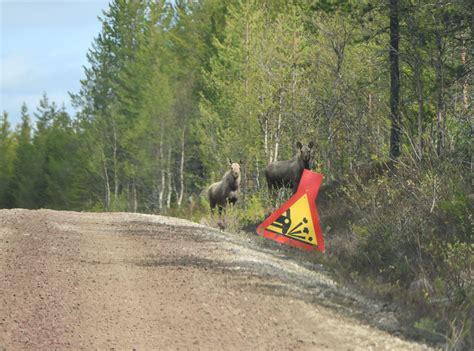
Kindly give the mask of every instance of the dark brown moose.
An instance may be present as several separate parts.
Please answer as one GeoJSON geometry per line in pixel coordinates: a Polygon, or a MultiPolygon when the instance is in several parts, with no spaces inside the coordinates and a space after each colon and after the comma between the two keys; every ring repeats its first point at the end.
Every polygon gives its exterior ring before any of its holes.
{"type": "Polygon", "coordinates": [[[226,206],[228,202],[234,205],[238,198],[241,177],[240,172],[240,163],[233,163],[229,160],[230,165],[230,169],[225,173],[221,181],[214,183],[208,187],[208,195],[211,211],[213,211],[217,205],[219,215],[221,215],[223,210],[226,206]]]}
{"type": "Polygon", "coordinates": [[[302,173],[304,169],[310,169],[311,152],[313,147],[313,142],[309,142],[308,146],[304,146],[299,140],[296,144],[298,150],[296,155],[291,160],[276,161],[269,164],[265,170],[265,174],[268,186],[271,191],[283,187],[291,188],[294,194],[296,192],[302,173]]]}

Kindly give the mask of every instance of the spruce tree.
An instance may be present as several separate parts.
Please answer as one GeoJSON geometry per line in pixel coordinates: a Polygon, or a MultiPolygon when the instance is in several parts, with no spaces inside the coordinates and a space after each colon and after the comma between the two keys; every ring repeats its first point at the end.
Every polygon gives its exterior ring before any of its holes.
{"type": "Polygon", "coordinates": [[[13,196],[11,187],[12,185],[13,167],[15,155],[15,150],[16,146],[10,126],[10,123],[8,119],[8,114],[5,110],[1,116],[0,125],[0,208],[8,208],[13,207],[13,196]]]}

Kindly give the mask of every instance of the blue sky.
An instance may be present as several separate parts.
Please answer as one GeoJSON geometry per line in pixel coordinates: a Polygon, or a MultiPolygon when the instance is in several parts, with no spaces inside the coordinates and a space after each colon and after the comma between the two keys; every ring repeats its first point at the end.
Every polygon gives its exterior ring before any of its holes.
{"type": "Polygon", "coordinates": [[[60,106],[64,103],[68,112],[75,113],[70,104],[68,92],[78,92],[80,85],[80,80],[84,77],[83,66],[87,65],[86,54],[93,40],[100,31],[101,27],[97,17],[102,15],[102,10],[108,8],[108,0],[0,0],[0,21],[1,25],[0,50],[1,65],[0,70],[1,93],[0,98],[0,112],[7,111],[13,126],[19,122],[20,106],[25,101],[32,116],[44,91],[53,100],[60,106]]]}

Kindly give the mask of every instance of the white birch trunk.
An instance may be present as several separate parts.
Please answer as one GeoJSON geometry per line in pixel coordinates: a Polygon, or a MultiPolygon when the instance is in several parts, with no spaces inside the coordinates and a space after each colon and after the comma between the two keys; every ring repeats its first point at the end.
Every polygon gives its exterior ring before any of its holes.
{"type": "Polygon", "coordinates": [[[184,168],[185,148],[185,126],[183,126],[182,136],[181,143],[181,149],[180,170],[180,189],[179,194],[177,198],[177,206],[180,207],[182,203],[182,201],[184,194],[184,168]]]}
{"type": "Polygon", "coordinates": [[[102,157],[104,172],[105,188],[105,192],[104,197],[105,195],[104,203],[106,212],[107,211],[109,211],[110,207],[110,195],[111,197],[110,188],[110,184],[109,179],[107,166],[104,152],[102,151],[102,157]]]}
{"type": "MultiPolygon", "coordinates": [[[[268,145],[268,119],[269,118],[265,117],[264,124],[264,148],[265,158],[269,158],[268,145]]],[[[271,162],[271,159],[268,160],[271,162]]]]}
{"type": "Polygon", "coordinates": [[[168,150],[167,170],[168,180],[168,184],[167,189],[168,187],[166,206],[168,210],[171,206],[171,197],[173,189],[172,188],[172,181],[171,162],[171,146],[168,150]]]}
{"type": "Polygon", "coordinates": [[[160,162],[161,182],[161,186],[159,191],[158,206],[160,211],[162,211],[163,207],[163,202],[165,187],[165,176],[164,167],[163,146],[163,130],[161,131],[160,140],[160,162]]]}
{"type": "Polygon", "coordinates": [[[273,160],[276,161],[278,160],[278,156],[280,140],[280,136],[282,117],[282,101],[283,99],[282,94],[281,92],[279,99],[279,110],[278,117],[277,128],[275,136],[275,147],[274,156],[273,160]]]}
{"type": "Polygon", "coordinates": [[[113,132],[113,154],[114,174],[114,200],[117,201],[118,197],[119,188],[118,173],[117,151],[118,147],[117,134],[116,129],[115,122],[114,120],[112,124],[113,132]]]}
{"type": "Polygon", "coordinates": [[[256,183],[257,189],[260,189],[260,185],[259,178],[260,177],[259,170],[259,166],[258,153],[256,156],[256,183]]]}
{"type": "Polygon", "coordinates": [[[138,200],[137,196],[136,183],[135,179],[133,179],[132,183],[132,187],[133,205],[133,212],[136,213],[138,208],[138,200]]]}

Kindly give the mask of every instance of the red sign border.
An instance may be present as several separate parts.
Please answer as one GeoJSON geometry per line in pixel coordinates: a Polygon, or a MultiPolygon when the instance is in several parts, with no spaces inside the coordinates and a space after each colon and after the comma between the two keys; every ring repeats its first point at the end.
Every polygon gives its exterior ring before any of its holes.
{"type": "Polygon", "coordinates": [[[261,223],[256,230],[258,234],[274,241],[294,247],[301,248],[311,251],[316,250],[321,252],[325,252],[325,245],[319,221],[319,218],[316,206],[316,197],[323,178],[322,174],[316,173],[305,169],[303,173],[296,193],[287,201],[261,223]],[[313,245],[296,240],[284,235],[274,233],[265,229],[270,225],[283,213],[304,195],[306,193],[318,245],[313,245]]]}

